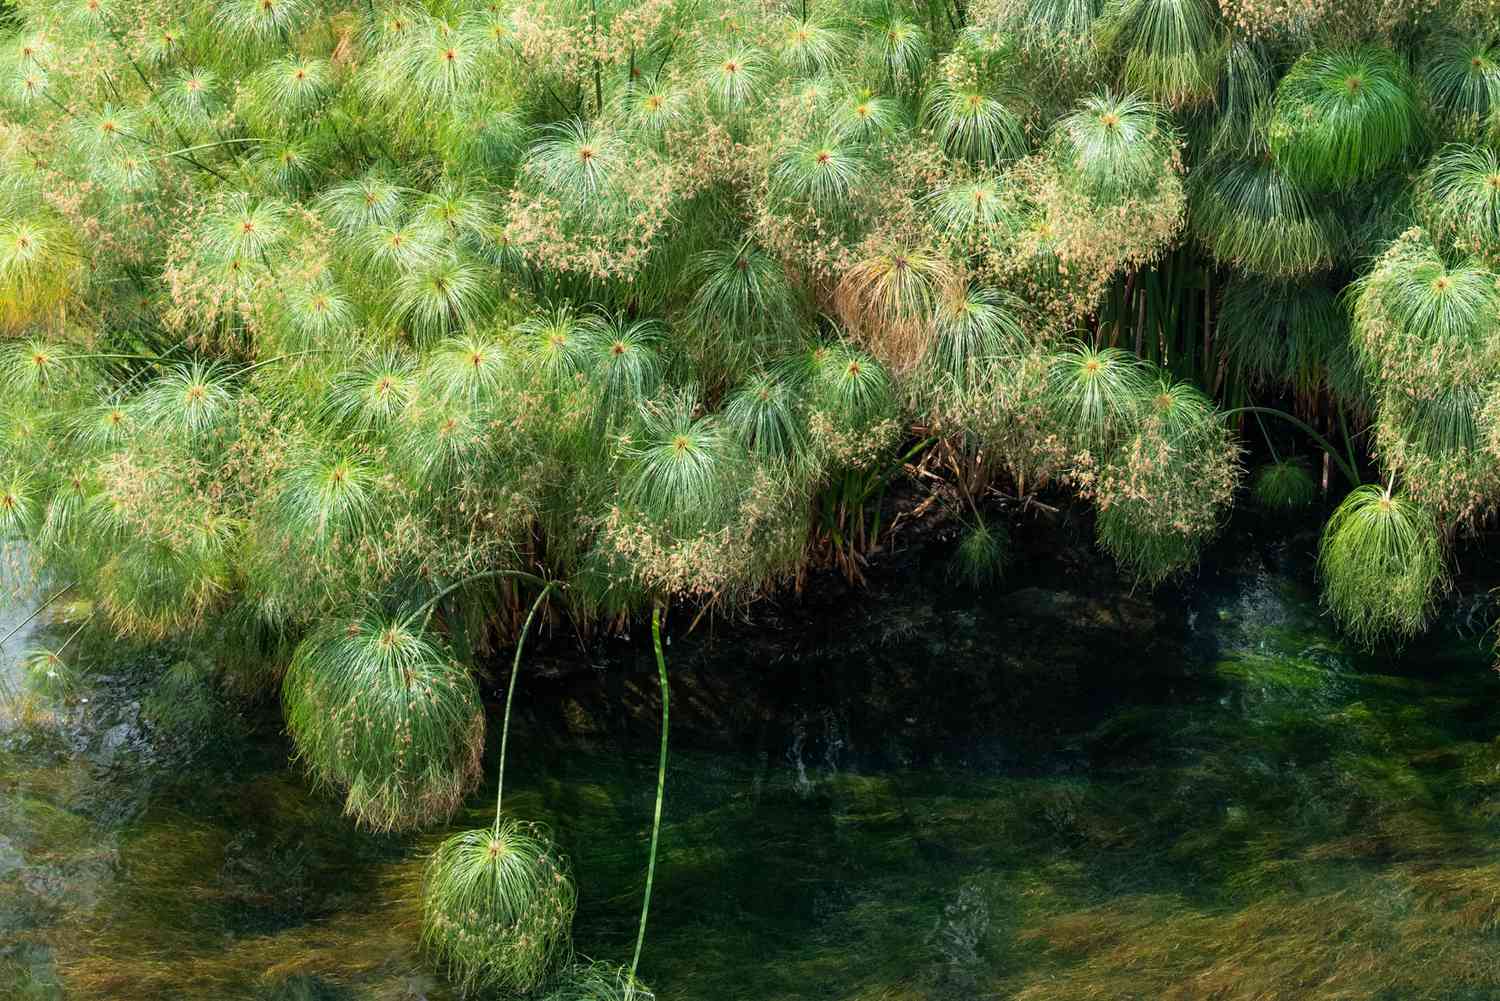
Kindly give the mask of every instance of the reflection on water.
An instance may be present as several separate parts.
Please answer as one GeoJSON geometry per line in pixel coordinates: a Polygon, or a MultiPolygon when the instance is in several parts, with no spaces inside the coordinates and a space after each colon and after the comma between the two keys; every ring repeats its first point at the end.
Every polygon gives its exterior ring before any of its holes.
{"type": "MultiPolygon", "coordinates": [[[[676,643],[674,755],[644,974],[665,1000],[706,1001],[973,999],[1474,999],[1500,997],[1500,685],[1472,637],[1485,615],[1473,608],[1398,661],[1351,652],[1317,616],[1303,568],[1288,572],[1280,552],[1248,549],[1235,566],[1161,597],[1059,590],[1042,580],[1014,580],[1006,592],[973,598],[908,583],[902,592],[867,596],[791,640],[752,632],[710,644],[676,643]]],[[[193,690],[165,655],[131,655],[143,663],[94,677],[89,704],[73,703],[52,731],[9,733],[0,749],[0,997],[187,999],[438,999],[450,996],[416,954],[414,901],[424,839],[358,834],[290,769],[272,718],[241,719],[233,701],[193,690]]],[[[653,674],[645,660],[604,671],[532,679],[515,744],[512,810],[550,822],[573,858],[581,892],[576,942],[583,954],[624,962],[632,946],[654,781],[653,674]]],[[[458,825],[487,822],[482,791],[458,825]]]]}

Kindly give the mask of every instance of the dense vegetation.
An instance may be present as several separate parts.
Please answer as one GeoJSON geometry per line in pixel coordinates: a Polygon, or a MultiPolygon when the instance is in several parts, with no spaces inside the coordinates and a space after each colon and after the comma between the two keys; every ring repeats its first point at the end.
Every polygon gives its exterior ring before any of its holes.
{"type": "MultiPolygon", "coordinates": [[[[930,510],[964,525],[957,568],[981,583],[1004,561],[1007,531],[987,499],[1067,492],[1093,505],[1098,541],[1134,579],[1153,586],[1192,566],[1242,483],[1241,427],[1261,435],[1270,460],[1250,481],[1256,503],[1290,509],[1352,487],[1326,526],[1320,559],[1327,609],[1360,640],[1409,636],[1425,628],[1458,541],[1500,501],[1500,12],[1495,0],[878,0],[777,4],[602,0],[332,4],[313,0],[23,0],[0,14],[0,540],[21,541],[33,570],[89,599],[96,621],[126,635],[253,653],[251,685],[279,684],[289,729],[311,774],[341,791],[356,819],[381,828],[431,823],[449,814],[477,782],[484,721],[471,666],[493,643],[515,636],[531,597],[553,584],[550,612],[587,634],[675,602],[706,610],[734,607],[830,564],[853,578],[891,526],[885,490],[913,462],[930,510]]],[[[62,650],[34,657],[55,675],[62,650]]]]}

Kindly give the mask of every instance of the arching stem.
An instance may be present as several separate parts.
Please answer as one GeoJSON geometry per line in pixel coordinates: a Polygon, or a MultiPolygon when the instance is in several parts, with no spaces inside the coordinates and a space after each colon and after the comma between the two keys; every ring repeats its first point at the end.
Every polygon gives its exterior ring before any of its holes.
{"type": "Polygon", "coordinates": [[[512,706],[526,636],[534,618],[554,586],[554,582],[548,582],[534,602],[529,612],[517,641],[512,671],[508,686],[502,725],[501,745],[497,770],[497,787],[496,808],[494,829],[498,832],[501,824],[501,810],[503,799],[503,787],[506,755],[512,706]]]}
{"type": "Polygon", "coordinates": [[[509,570],[480,571],[446,587],[416,609],[408,619],[414,621],[425,613],[423,629],[429,624],[439,602],[450,594],[477,580],[508,576],[522,579],[545,585],[550,588],[552,584],[533,574],[524,571],[509,570]]]}
{"type": "MultiPolygon", "coordinates": [[[[335,353],[337,349],[308,349],[300,351],[283,354],[251,364],[242,369],[238,370],[236,374],[244,375],[275,363],[297,357],[335,353]]],[[[269,268],[269,261],[266,262],[269,268]]]]}
{"type": "Polygon", "coordinates": [[[193,145],[159,155],[156,159],[165,159],[176,156],[184,156],[194,152],[223,146],[243,144],[268,143],[269,140],[258,138],[237,138],[193,145]]]}
{"type": "Polygon", "coordinates": [[[655,806],[647,874],[637,940],[627,983],[627,998],[633,997],[637,970],[642,950],[654,880],[663,805],[668,748],[669,704],[669,688],[660,632],[660,607],[653,608],[652,635],[655,658],[658,667],[662,709],[662,721],[655,806]]]}
{"type": "Polygon", "coordinates": [[[1292,424],[1310,436],[1331,458],[1345,476],[1351,487],[1359,487],[1362,481],[1356,469],[1338,451],[1328,440],[1305,422],[1286,412],[1273,408],[1258,406],[1245,406],[1224,411],[1221,416],[1228,417],[1241,413],[1264,414],[1280,418],[1292,424]]]}
{"type": "Polygon", "coordinates": [[[1254,413],[1254,417],[1270,452],[1273,462],[1279,463],[1279,457],[1276,450],[1259,413],[1254,413]]]}

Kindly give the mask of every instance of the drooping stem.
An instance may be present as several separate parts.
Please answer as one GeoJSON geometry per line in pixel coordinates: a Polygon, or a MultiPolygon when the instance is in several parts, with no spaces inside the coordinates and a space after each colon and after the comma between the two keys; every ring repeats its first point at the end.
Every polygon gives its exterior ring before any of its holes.
{"type": "MultiPolygon", "coordinates": [[[[238,370],[237,374],[244,375],[275,363],[297,357],[335,353],[337,349],[309,349],[280,355],[251,364],[242,369],[238,370]]],[[[266,260],[267,267],[271,267],[269,260],[266,260]]]]}
{"type": "Polygon", "coordinates": [[[1240,413],[1264,414],[1280,418],[1292,424],[1310,436],[1332,459],[1338,466],[1352,487],[1361,486],[1361,479],[1356,469],[1337,450],[1328,440],[1305,422],[1284,411],[1273,408],[1258,406],[1245,406],[1224,411],[1221,416],[1228,417],[1240,413]]]}
{"type": "Polygon", "coordinates": [[[155,159],[165,159],[176,156],[183,156],[197,151],[232,145],[253,144],[266,144],[269,140],[251,137],[252,138],[234,138],[187,146],[160,155],[155,159]]]}
{"type": "Polygon", "coordinates": [[[1267,431],[1265,426],[1259,413],[1253,415],[1270,451],[1273,462],[1279,462],[1279,458],[1273,442],[1267,431]]]}
{"type": "Polygon", "coordinates": [[[1338,415],[1340,429],[1345,450],[1352,468],[1356,465],[1354,450],[1343,407],[1335,404],[1335,409],[1338,415]]]}
{"type": "Polygon", "coordinates": [[[541,578],[524,571],[510,570],[480,571],[444,588],[415,610],[410,617],[410,621],[414,621],[425,613],[423,629],[429,624],[439,602],[450,594],[475,581],[482,579],[509,576],[546,584],[541,578]]]}
{"type": "Polygon", "coordinates": [[[661,693],[662,719],[656,797],[647,874],[637,940],[627,983],[627,997],[633,995],[637,969],[642,951],[653,885],[662,815],[668,747],[669,705],[669,688],[660,632],[660,607],[653,609],[652,626],[652,637],[661,693]]]}
{"type": "Polygon", "coordinates": [[[499,762],[497,768],[497,790],[495,822],[494,826],[497,833],[500,827],[505,764],[512,705],[526,636],[539,609],[553,588],[554,582],[548,582],[534,602],[529,612],[517,641],[511,676],[508,686],[503,718],[499,762]]]}

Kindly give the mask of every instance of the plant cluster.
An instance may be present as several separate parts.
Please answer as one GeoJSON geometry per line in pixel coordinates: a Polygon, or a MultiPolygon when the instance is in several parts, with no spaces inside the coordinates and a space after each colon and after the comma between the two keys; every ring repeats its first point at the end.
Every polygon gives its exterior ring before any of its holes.
{"type": "MultiPolygon", "coordinates": [[[[1072,490],[1096,507],[1098,541],[1135,578],[1153,585],[1192,566],[1237,489],[1241,449],[1222,410],[1264,393],[1346,443],[1339,467],[1357,481],[1350,421],[1391,486],[1373,503],[1359,490],[1329,525],[1323,563],[1332,613],[1364,637],[1409,633],[1425,623],[1454,533],[1494,509],[1500,471],[1500,15],[1488,0],[1380,0],[1366,16],[1324,0],[905,0],[703,5],[674,0],[433,0],[346,5],[326,0],[18,0],[0,29],[0,540],[24,540],[38,571],[75,584],[119,633],[262,648],[278,666],[289,728],[314,776],[343,790],[353,815],[378,827],[449,813],[475,781],[483,733],[472,659],[519,626],[522,571],[567,583],[556,600],[581,629],[608,627],[668,599],[732,606],[830,562],[857,578],[863,551],[880,540],[880,499],[905,458],[936,444],[972,506],[960,570],[981,582],[1004,560],[1002,529],[977,508],[991,483],[1072,490]]],[[[1257,478],[1265,503],[1293,507],[1312,499],[1299,455],[1257,478]]]]}

